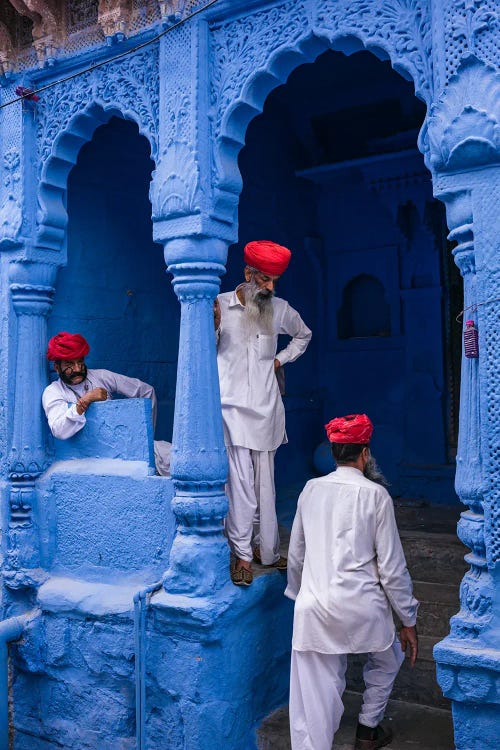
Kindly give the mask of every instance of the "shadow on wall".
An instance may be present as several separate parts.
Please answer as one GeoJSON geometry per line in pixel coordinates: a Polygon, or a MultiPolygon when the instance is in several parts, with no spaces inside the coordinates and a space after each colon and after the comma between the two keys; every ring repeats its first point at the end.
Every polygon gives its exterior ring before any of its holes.
{"type": "Polygon", "coordinates": [[[82,333],[90,342],[89,367],[106,368],[153,384],[159,399],[156,438],[170,440],[172,433],[180,314],[178,304],[167,275],[161,247],[153,242],[149,186],[154,165],[147,139],[139,134],[137,126],[132,122],[114,117],[97,129],[92,140],[82,148],[77,162],[68,179],[68,264],[58,274],[55,303],[49,325],[49,336],[61,330],[82,333]]]}

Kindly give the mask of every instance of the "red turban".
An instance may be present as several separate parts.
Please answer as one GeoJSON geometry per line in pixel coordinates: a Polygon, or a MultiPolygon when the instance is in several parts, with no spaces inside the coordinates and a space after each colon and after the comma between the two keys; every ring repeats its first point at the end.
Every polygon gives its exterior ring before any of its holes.
{"type": "Polygon", "coordinates": [[[83,358],[89,353],[90,349],[89,345],[83,336],[79,334],[73,334],[66,332],[60,332],[51,338],[48,345],[47,354],[47,359],[52,360],[70,360],[83,358]]]}
{"type": "Polygon", "coordinates": [[[329,441],[332,443],[349,444],[366,444],[370,441],[373,431],[373,425],[367,414],[354,414],[332,419],[325,427],[329,441]]]}
{"type": "Polygon", "coordinates": [[[258,270],[265,275],[280,276],[287,268],[291,257],[291,253],[289,249],[273,242],[262,240],[247,243],[244,249],[244,260],[247,265],[258,270]]]}

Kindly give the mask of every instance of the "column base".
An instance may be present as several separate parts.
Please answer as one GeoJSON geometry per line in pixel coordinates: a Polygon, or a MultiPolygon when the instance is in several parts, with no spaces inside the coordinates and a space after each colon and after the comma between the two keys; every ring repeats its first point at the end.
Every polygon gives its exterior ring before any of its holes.
{"type": "Polygon", "coordinates": [[[483,647],[480,642],[461,641],[448,637],[434,647],[434,656],[437,666],[437,678],[444,695],[452,700],[456,750],[497,750],[500,734],[500,648],[483,647]]]}

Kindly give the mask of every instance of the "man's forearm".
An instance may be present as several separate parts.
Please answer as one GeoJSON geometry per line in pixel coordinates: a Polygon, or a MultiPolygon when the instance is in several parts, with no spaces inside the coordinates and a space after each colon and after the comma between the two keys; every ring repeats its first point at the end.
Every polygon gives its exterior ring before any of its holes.
{"type": "Polygon", "coordinates": [[[87,421],[84,413],[80,414],[78,413],[76,404],[72,404],[63,413],[53,417],[48,415],[48,419],[49,427],[53,436],[58,439],[64,440],[70,438],[82,429],[87,421]]]}

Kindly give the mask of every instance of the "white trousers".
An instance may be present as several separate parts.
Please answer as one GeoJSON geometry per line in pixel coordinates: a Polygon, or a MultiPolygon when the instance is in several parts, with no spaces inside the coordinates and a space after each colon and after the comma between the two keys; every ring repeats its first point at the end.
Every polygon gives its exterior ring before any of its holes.
{"type": "Polygon", "coordinates": [[[231,550],[236,557],[242,560],[251,561],[253,556],[252,543],[260,547],[262,564],[271,565],[279,559],[279,538],[275,502],[274,467],[275,451],[257,451],[238,446],[227,446],[229,465],[229,475],[226,488],[229,504],[228,514],[226,518],[226,530],[231,550]]]}
{"type": "MultiPolygon", "coordinates": [[[[289,707],[291,742],[292,750],[331,750],[334,736],[339,726],[344,709],[342,698],[346,682],[347,654],[326,654],[310,651],[298,651],[292,650],[289,707]]],[[[370,653],[363,670],[365,688],[359,720],[365,726],[376,727],[383,718],[393,685],[404,658],[399,639],[396,634],[393,645],[383,652],[370,653]]]]}

